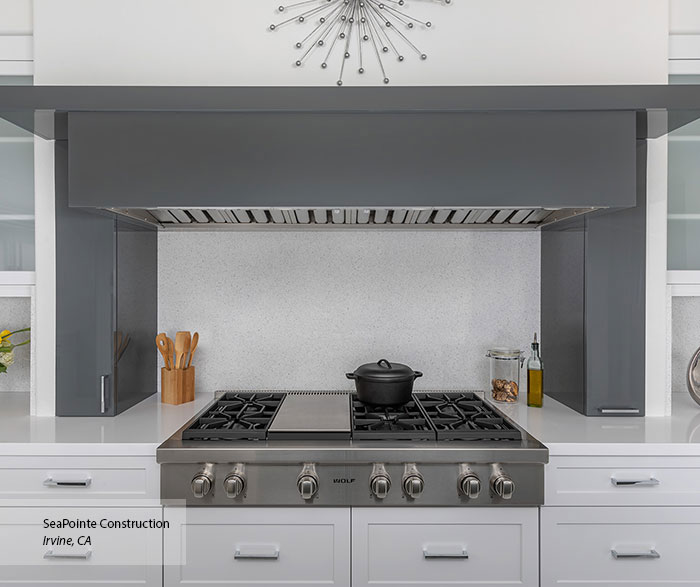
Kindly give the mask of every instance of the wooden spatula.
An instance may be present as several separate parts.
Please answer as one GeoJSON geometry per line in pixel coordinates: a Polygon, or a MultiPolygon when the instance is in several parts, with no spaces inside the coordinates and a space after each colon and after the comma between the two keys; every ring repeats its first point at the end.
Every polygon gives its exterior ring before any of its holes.
{"type": "Polygon", "coordinates": [[[175,369],[183,369],[185,365],[185,358],[190,347],[191,335],[189,331],[180,331],[176,333],[175,344],[175,369]]]}
{"type": "Polygon", "coordinates": [[[186,366],[188,369],[191,365],[194,354],[198,344],[198,340],[199,338],[198,332],[195,332],[192,338],[189,356],[186,366]]]}
{"type": "Polygon", "coordinates": [[[156,336],[156,345],[158,349],[163,357],[166,369],[172,369],[172,348],[170,339],[166,335],[165,333],[161,333],[156,336]]]}

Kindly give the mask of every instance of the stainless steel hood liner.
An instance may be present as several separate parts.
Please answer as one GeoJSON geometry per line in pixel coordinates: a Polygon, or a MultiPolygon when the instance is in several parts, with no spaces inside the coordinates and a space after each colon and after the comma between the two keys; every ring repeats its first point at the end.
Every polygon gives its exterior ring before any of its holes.
{"type": "Polygon", "coordinates": [[[534,229],[596,210],[596,208],[551,210],[539,208],[512,209],[474,208],[276,208],[269,209],[219,208],[202,209],[194,208],[122,209],[110,208],[109,211],[170,230],[241,230],[263,228],[307,229],[351,227],[360,228],[402,228],[485,229],[534,229]]]}

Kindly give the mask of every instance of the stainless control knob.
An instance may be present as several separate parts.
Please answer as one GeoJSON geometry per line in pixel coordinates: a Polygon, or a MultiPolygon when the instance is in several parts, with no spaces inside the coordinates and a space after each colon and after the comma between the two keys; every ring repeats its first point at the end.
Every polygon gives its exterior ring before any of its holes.
{"type": "Polygon", "coordinates": [[[194,497],[200,499],[205,497],[211,490],[213,482],[213,477],[206,471],[195,476],[191,482],[191,486],[194,497]]]}
{"type": "Polygon", "coordinates": [[[387,496],[391,487],[391,482],[388,476],[382,475],[377,475],[371,479],[370,484],[371,491],[374,496],[379,499],[385,499],[387,496]]]}
{"type": "Polygon", "coordinates": [[[318,490],[318,482],[316,478],[310,475],[304,475],[299,477],[297,481],[297,485],[299,492],[301,496],[304,500],[308,500],[312,499],[318,490]]]}
{"type": "Polygon", "coordinates": [[[224,481],[224,487],[227,498],[236,498],[243,494],[246,484],[245,477],[237,473],[229,474],[224,481]]]}
{"type": "Polygon", "coordinates": [[[515,485],[513,481],[504,471],[499,465],[493,465],[493,473],[491,479],[491,489],[496,495],[505,500],[512,499],[515,488],[515,485]]]}
{"type": "Polygon", "coordinates": [[[318,475],[316,474],[315,463],[305,463],[297,479],[297,488],[302,498],[307,501],[312,499],[318,491],[319,487],[318,475]]]}
{"type": "Polygon", "coordinates": [[[407,463],[405,466],[405,472],[402,481],[403,491],[410,499],[417,499],[423,493],[424,487],[424,481],[415,464],[416,463],[407,463]]]}
{"type": "Polygon", "coordinates": [[[462,476],[459,481],[459,488],[462,494],[471,499],[475,499],[479,496],[481,489],[481,482],[477,475],[473,473],[469,473],[462,476]]]}
{"type": "Polygon", "coordinates": [[[424,488],[424,482],[421,476],[417,475],[409,475],[404,478],[403,483],[403,489],[406,495],[412,499],[416,499],[422,495],[424,488]]]}

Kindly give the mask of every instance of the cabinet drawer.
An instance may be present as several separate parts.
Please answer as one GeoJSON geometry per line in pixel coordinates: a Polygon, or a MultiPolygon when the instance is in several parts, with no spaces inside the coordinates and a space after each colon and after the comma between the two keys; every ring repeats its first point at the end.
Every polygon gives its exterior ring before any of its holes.
{"type": "Polygon", "coordinates": [[[589,586],[612,585],[643,585],[647,587],[666,587],[670,585],[700,585],[700,565],[697,561],[697,546],[700,542],[700,508],[550,508],[546,507],[541,510],[542,586],[571,585],[589,586]]]}
{"type": "Polygon", "coordinates": [[[0,499],[52,499],[159,499],[159,471],[155,459],[150,457],[0,457],[0,499]]]}
{"type": "Polygon", "coordinates": [[[700,566],[697,562],[697,546],[700,542],[700,508],[552,508],[546,507],[541,510],[542,586],[569,585],[591,586],[610,585],[643,585],[647,587],[666,587],[670,585],[700,585],[700,566]]]}
{"type": "Polygon", "coordinates": [[[284,585],[307,585],[318,584],[346,587],[350,586],[350,510],[345,508],[302,509],[298,508],[191,508],[165,507],[165,516],[171,527],[165,531],[165,585],[219,585],[270,587],[284,585]]]}
{"type": "Polygon", "coordinates": [[[434,508],[381,510],[366,508],[353,509],[353,587],[363,587],[373,585],[420,585],[440,587],[463,585],[522,585],[538,587],[538,508],[506,508],[452,509],[434,508]]]}
{"type": "Polygon", "coordinates": [[[15,508],[1,507],[0,512],[0,585],[4,586],[94,584],[106,583],[114,587],[141,585],[156,587],[162,585],[162,529],[117,529],[100,527],[101,520],[121,521],[128,520],[139,521],[162,520],[162,508],[43,508],[27,507],[15,508]],[[65,519],[96,520],[98,527],[94,529],[44,529],[44,519],[59,520],[65,519]],[[46,537],[72,538],[74,546],[44,544],[46,537]],[[90,537],[90,543],[78,544],[79,537],[90,537]]]}
{"type": "Polygon", "coordinates": [[[694,457],[552,457],[545,470],[545,505],[610,505],[637,506],[664,505],[689,506],[700,505],[700,458],[694,457]]]}

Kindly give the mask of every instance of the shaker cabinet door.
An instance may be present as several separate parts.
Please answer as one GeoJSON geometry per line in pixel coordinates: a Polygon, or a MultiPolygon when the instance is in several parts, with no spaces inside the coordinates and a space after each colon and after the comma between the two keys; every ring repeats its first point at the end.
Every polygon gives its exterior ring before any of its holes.
{"type": "Polygon", "coordinates": [[[70,508],[0,507],[0,587],[48,587],[73,585],[123,587],[160,587],[162,583],[162,529],[147,529],[103,528],[99,526],[100,520],[115,521],[131,520],[135,521],[162,520],[162,508],[70,508]],[[44,520],[60,520],[64,519],[95,520],[99,525],[94,529],[53,529],[44,527],[44,520]],[[72,539],[74,546],[46,543],[57,537],[72,539]]]}
{"type": "Polygon", "coordinates": [[[538,587],[538,508],[463,508],[456,511],[452,508],[388,509],[353,508],[352,513],[353,567],[353,587],[388,586],[404,587],[408,585],[429,587],[484,586],[515,586],[538,587]]]}
{"type": "Polygon", "coordinates": [[[171,527],[165,530],[164,553],[164,567],[165,586],[172,587],[179,585],[257,587],[279,587],[285,585],[324,585],[338,587],[350,587],[350,508],[199,508],[165,507],[165,516],[171,527]]]}

